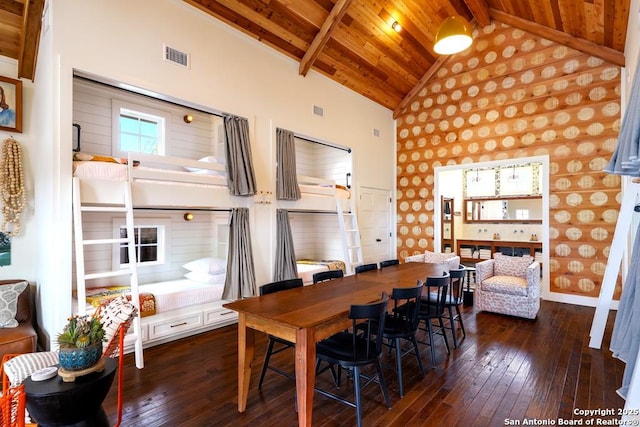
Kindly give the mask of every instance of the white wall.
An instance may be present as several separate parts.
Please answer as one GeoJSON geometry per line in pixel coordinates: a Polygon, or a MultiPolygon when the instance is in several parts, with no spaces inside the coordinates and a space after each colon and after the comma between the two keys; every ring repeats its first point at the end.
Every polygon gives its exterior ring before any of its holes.
{"type": "MultiPolygon", "coordinates": [[[[380,106],[312,71],[306,77],[298,76],[298,63],[179,0],[97,1],[50,0],[46,6],[36,80],[32,90],[25,81],[25,132],[20,136],[30,163],[26,170],[34,187],[35,218],[25,220],[24,234],[14,242],[14,265],[0,270],[2,277],[22,277],[38,283],[38,315],[46,336],[59,332],[71,310],[70,295],[72,279],[71,204],[71,155],[74,70],[97,75],[216,110],[248,117],[258,190],[275,192],[275,130],[276,126],[353,149],[355,193],[360,186],[390,189],[394,188],[394,124],[391,111],[380,106]],[[191,68],[187,70],[162,60],[163,43],[191,54],[191,68]],[[312,114],[313,104],[324,108],[324,118],[312,114]],[[380,137],[373,137],[373,128],[379,129],[380,137]]],[[[258,284],[269,282],[273,265],[275,222],[275,204],[253,206],[252,234],[258,284]]],[[[15,66],[7,70],[0,68],[3,75],[16,76],[15,66]]]]}

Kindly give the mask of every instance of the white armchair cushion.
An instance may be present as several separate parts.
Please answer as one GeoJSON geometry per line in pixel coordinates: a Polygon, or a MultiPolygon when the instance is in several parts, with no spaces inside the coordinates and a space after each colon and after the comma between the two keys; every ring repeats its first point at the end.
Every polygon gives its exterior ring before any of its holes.
{"type": "Polygon", "coordinates": [[[405,262],[425,262],[425,255],[423,254],[417,254],[419,255],[414,255],[408,256],[405,258],[405,262]]]}
{"type": "Polygon", "coordinates": [[[511,295],[528,296],[528,283],[526,279],[520,277],[508,276],[494,276],[482,282],[482,291],[495,292],[511,295]]]}

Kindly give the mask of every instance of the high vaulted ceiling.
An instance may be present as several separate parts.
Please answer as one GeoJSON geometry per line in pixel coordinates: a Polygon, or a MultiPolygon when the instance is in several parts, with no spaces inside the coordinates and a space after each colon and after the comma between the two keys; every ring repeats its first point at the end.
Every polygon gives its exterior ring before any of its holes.
{"type": "MultiPolygon", "coordinates": [[[[308,0],[184,0],[185,2],[238,29],[298,61],[300,74],[305,75],[312,69],[392,110],[397,115],[447,58],[433,52],[433,41],[441,21],[451,15],[461,15],[480,28],[494,20],[510,25],[622,66],[625,62],[623,53],[626,37],[630,0],[308,0]],[[391,27],[395,20],[403,29],[398,33],[391,27]]],[[[0,0],[0,55],[18,60],[18,77],[34,79],[42,12],[46,0],[0,0]]]]}
{"type": "Polygon", "coordinates": [[[238,29],[298,61],[300,74],[305,75],[311,70],[319,72],[347,87],[394,111],[395,116],[402,110],[447,57],[440,56],[433,51],[433,42],[441,21],[451,15],[461,15],[480,28],[495,20],[601,58],[618,65],[624,65],[624,51],[630,0],[183,0],[188,3],[238,29]],[[402,30],[398,33],[392,27],[394,20],[401,24],[402,30]]]}

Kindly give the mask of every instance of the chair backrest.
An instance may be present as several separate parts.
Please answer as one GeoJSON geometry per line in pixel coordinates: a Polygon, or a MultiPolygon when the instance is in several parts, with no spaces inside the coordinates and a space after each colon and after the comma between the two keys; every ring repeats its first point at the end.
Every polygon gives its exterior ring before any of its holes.
{"type": "Polygon", "coordinates": [[[133,320],[137,315],[138,311],[134,304],[129,301],[126,296],[120,296],[99,307],[99,313],[105,332],[105,340],[106,344],[103,350],[103,357],[118,357],[121,344],[121,339],[127,332],[133,320]]]}
{"type": "Polygon", "coordinates": [[[389,298],[387,294],[383,292],[380,300],[369,304],[355,305],[351,305],[348,316],[352,321],[352,331],[362,330],[363,334],[352,333],[352,338],[353,360],[371,360],[377,357],[381,354],[383,341],[384,323],[389,298]]]}
{"type": "Polygon", "coordinates": [[[528,254],[521,257],[504,255],[500,253],[494,253],[494,275],[499,276],[507,276],[526,277],[527,266],[534,262],[534,258],[528,254]]]}
{"type": "Polygon", "coordinates": [[[441,276],[431,277],[427,277],[424,286],[424,293],[428,296],[421,298],[420,317],[423,318],[434,318],[441,317],[444,313],[446,306],[446,302],[447,294],[450,282],[450,275],[446,272],[441,276]]]}
{"type": "Polygon", "coordinates": [[[289,289],[291,289],[303,286],[303,280],[300,278],[296,278],[294,279],[290,279],[279,281],[269,283],[261,286],[259,291],[260,295],[264,295],[289,289]]]}
{"type": "Polygon", "coordinates": [[[448,291],[449,296],[448,301],[457,304],[462,304],[463,298],[463,287],[464,279],[466,271],[462,265],[457,269],[453,269],[449,270],[450,278],[449,293],[448,291]]]}
{"type": "Polygon", "coordinates": [[[313,283],[315,284],[323,281],[335,279],[344,277],[343,269],[337,269],[335,270],[331,270],[319,272],[313,274],[313,283]]]}
{"type": "Polygon", "coordinates": [[[375,270],[378,268],[376,263],[372,263],[370,264],[365,264],[355,267],[355,272],[356,274],[368,271],[375,270]]]}
{"type": "Polygon", "coordinates": [[[400,288],[395,288],[392,290],[391,299],[393,302],[393,310],[389,313],[387,313],[387,318],[391,316],[394,320],[394,323],[398,324],[398,322],[405,321],[407,328],[406,333],[414,333],[418,330],[421,299],[424,284],[422,281],[418,280],[416,287],[400,288]],[[406,307],[407,309],[401,309],[401,307],[406,307]]]}
{"type": "Polygon", "coordinates": [[[392,259],[390,260],[385,260],[380,262],[380,269],[382,269],[386,267],[399,264],[399,260],[397,259],[392,259]]]}

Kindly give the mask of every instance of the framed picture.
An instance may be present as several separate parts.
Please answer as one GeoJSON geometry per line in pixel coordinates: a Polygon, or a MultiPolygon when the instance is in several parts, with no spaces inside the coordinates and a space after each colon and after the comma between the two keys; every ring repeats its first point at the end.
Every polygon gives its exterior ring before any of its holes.
{"type": "Polygon", "coordinates": [[[0,130],[16,132],[22,132],[22,81],[0,76],[0,130]]]}

